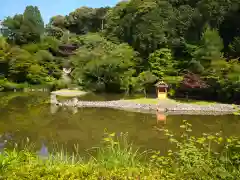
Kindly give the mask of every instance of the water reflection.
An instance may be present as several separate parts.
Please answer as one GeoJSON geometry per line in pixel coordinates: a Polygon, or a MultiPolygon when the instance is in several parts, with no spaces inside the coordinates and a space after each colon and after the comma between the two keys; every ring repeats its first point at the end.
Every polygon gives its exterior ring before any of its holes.
{"type": "Polygon", "coordinates": [[[12,139],[12,137],[10,133],[2,133],[4,134],[0,134],[0,152],[4,152],[2,151],[4,150],[6,145],[8,144],[6,143],[12,139]]]}
{"type": "Polygon", "coordinates": [[[57,112],[59,108],[60,107],[56,105],[51,103],[50,110],[51,114],[53,114],[57,113],[57,112]]]}
{"type": "Polygon", "coordinates": [[[48,147],[46,146],[44,142],[42,142],[41,148],[38,152],[38,155],[43,158],[47,158],[49,155],[48,147]]]}
{"type": "Polygon", "coordinates": [[[72,107],[71,109],[73,114],[79,113],[78,112],[78,108],[76,107],[72,107]]]}
{"type": "Polygon", "coordinates": [[[1,139],[0,144],[0,153],[3,152],[3,151],[5,147],[6,143],[5,139],[3,142],[1,139]]]}
{"type": "Polygon", "coordinates": [[[167,117],[164,113],[157,110],[156,113],[157,124],[161,124],[165,125],[167,122],[167,117]]]}
{"type": "Polygon", "coordinates": [[[75,114],[78,113],[78,108],[77,107],[73,107],[69,106],[70,107],[64,106],[65,107],[58,106],[54,104],[51,104],[50,106],[50,110],[51,114],[55,114],[60,111],[62,110],[65,111],[69,111],[73,113],[71,114],[75,114]]]}

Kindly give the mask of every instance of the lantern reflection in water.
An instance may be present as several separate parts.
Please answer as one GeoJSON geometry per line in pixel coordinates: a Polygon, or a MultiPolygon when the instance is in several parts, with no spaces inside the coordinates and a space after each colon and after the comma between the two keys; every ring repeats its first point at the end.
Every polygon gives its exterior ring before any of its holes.
{"type": "Polygon", "coordinates": [[[166,124],[166,121],[167,119],[165,114],[157,109],[156,115],[157,119],[157,125],[158,123],[165,124],[166,124]]]}

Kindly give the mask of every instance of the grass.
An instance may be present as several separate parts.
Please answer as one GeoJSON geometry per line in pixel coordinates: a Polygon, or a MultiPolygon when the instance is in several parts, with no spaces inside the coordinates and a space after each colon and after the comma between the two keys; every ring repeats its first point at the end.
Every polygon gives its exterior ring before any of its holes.
{"type": "Polygon", "coordinates": [[[171,99],[171,100],[176,102],[177,103],[187,103],[191,104],[204,105],[210,105],[217,104],[217,102],[209,101],[203,101],[197,100],[187,99],[189,100],[185,99],[171,99]]]}
{"type": "Polygon", "coordinates": [[[133,146],[128,140],[128,135],[123,133],[118,136],[114,133],[106,133],[101,147],[95,148],[95,155],[90,154],[88,159],[81,158],[77,151],[71,155],[64,152],[54,153],[46,158],[41,158],[36,154],[31,152],[28,148],[19,151],[15,150],[6,150],[0,154],[0,179],[12,180],[31,179],[64,179],[68,180],[77,179],[87,179],[91,180],[98,179],[115,179],[119,180],[124,179],[141,179],[182,180],[188,179],[203,180],[216,180],[220,179],[225,180],[235,180],[240,179],[240,139],[235,137],[225,139],[219,134],[212,135],[204,133],[202,137],[195,137],[191,136],[191,125],[187,121],[183,121],[181,139],[177,140],[169,130],[165,129],[161,129],[169,139],[169,142],[176,146],[173,150],[169,149],[168,154],[163,156],[159,151],[150,151],[141,152],[137,149],[133,148],[133,146]],[[218,148],[218,151],[213,150],[218,148]]]}
{"type": "Polygon", "coordinates": [[[172,104],[183,103],[193,104],[200,105],[209,105],[216,104],[216,102],[202,101],[195,100],[179,99],[170,99],[168,98],[164,100],[160,100],[156,98],[151,98],[139,97],[137,98],[130,99],[126,99],[123,101],[133,102],[141,104],[157,104],[162,101],[167,102],[172,104]]]}
{"type": "Polygon", "coordinates": [[[139,97],[141,98],[130,99],[126,99],[123,101],[129,102],[133,102],[141,104],[158,104],[159,102],[159,100],[155,98],[149,98],[139,97]]]}

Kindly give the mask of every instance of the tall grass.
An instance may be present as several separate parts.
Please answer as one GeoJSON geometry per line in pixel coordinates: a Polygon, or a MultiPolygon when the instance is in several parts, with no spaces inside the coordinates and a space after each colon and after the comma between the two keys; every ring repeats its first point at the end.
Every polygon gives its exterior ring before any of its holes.
{"type": "Polygon", "coordinates": [[[181,138],[175,138],[174,134],[166,129],[158,129],[164,132],[167,137],[169,137],[169,142],[175,145],[174,150],[169,149],[168,154],[163,156],[159,151],[147,151],[143,152],[136,148],[129,142],[128,133],[122,133],[118,136],[114,133],[109,133],[105,132],[105,137],[103,138],[101,147],[91,149],[89,158],[85,159],[80,156],[77,144],[75,147],[75,152],[71,154],[67,153],[63,148],[53,153],[44,159],[31,151],[28,145],[22,150],[5,150],[0,155],[0,179],[74,179],[155,179],[190,180],[194,179],[199,180],[215,180],[219,179],[230,180],[235,180],[240,179],[240,139],[236,137],[223,138],[220,133],[214,134],[204,134],[200,137],[191,136],[191,125],[187,121],[183,121],[181,138]]]}
{"type": "Polygon", "coordinates": [[[130,168],[128,167],[134,168],[141,167],[142,162],[141,161],[144,157],[145,152],[139,152],[139,149],[134,149],[132,144],[128,141],[128,133],[122,133],[118,136],[117,137],[115,133],[109,133],[105,132],[105,137],[103,140],[103,146],[99,148],[95,149],[97,150],[97,154],[96,158],[94,158],[96,164],[103,167],[108,169],[117,168],[130,168]]]}

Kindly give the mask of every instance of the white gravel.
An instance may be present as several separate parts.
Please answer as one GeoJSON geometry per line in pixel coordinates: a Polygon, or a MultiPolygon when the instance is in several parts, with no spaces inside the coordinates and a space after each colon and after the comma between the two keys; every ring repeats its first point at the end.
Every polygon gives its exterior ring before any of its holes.
{"type": "MultiPolygon", "coordinates": [[[[158,105],[150,104],[141,104],[129,101],[120,100],[114,101],[80,101],[75,98],[76,99],[70,100],[66,100],[62,102],[58,101],[54,103],[60,106],[73,106],[81,108],[86,107],[98,107],[122,109],[132,109],[143,111],[156,112],[157,108],[160,111],[165,112],[169,114],[217,114],[232,114],[232,113],[237,111],[235,106],[228,104],[223,104],[201,105],[194,104],[180,103],[162,103],[164,104],[159,103],[158,105]]],[[[240,106],[237,107],[240,108],[240,106]]]]}

